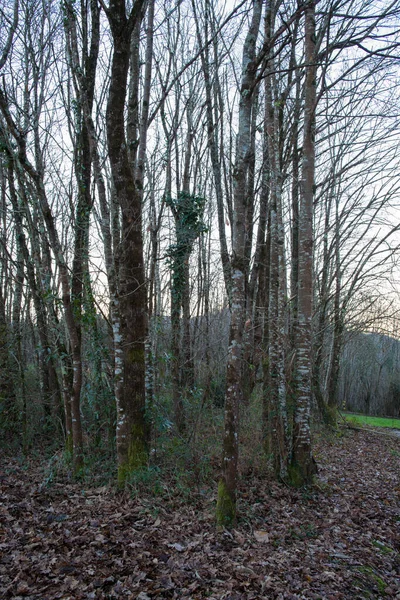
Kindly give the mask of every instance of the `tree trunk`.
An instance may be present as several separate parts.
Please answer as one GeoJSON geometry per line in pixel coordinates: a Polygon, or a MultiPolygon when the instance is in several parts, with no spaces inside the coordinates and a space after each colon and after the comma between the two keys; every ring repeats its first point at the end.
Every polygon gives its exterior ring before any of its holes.
{"type": "Polygon", "coordinates": [[[172,271],[171,280],[171,326],[173,363],[172,361],[173,398],[176,426],[178,431],[181,435],[186,428],[183,401],[183,390],[190,380],[188,374],[194,370],[187,367],[186,360],[191,361],[190,352],[190,334],[188,330],[190,326],[189,298],[184,299],[185,292],[189,296],[189,262],[195,241],[204,229],[203,221],[204,199],[192,195],[186,191],[181,191],[176,199],[169,198],[166,203],[171,208],[175,222],[176,243],[171,246],[169,251],[172,271]],[[181,308],[184,308],[183,335],[181,329],[181,308]],[[189,348],[181,348],[181,337],[189,346],[189,348]]]}
{"type": "MultiPolygon", "coordinates": [[[[49,240],[59,271],[59,276],[62,292],[62,298],[65,320],[70,340],[73,364],[73,386],[70,401],[72,421],[73,453],[74,470],[77,474],[83,466],[83,440],[80,409],[80,395],[82,383],[82,369],[80,351],[80,338],[71,297],[71,288],[69,278],[69,270],[55,221],[54,215],[49,203],[45,185],[45,171],[40,124],[42,104],[35,102],[34,119],[32,114],[32,129],[34,152],[34,164],[30,160],[30,156],[27,151],[26,136],[22,134],[11,113],[4,92],[0,89],[0,108],[8,128],[18,148],[18,156],[13,145],[9,140],[7,150],[13,156],[33,184],[35,199],[40,207],[47,230],[49,240]]],[[[38,73],[36,69],[32,85],[33,95],[37,98],[40,94],[40,83],[38,73]]],[[[41,27],[45,28],[45,19],[41,20],[41,27]]],[[[45,77],[45,73],[41,73],[40,77],[45,77]]],[[[29,103],[29,97],[23,99],[29,103]]]]}
{"type": "Polygon", "coordinates": [[[333,335],[331,357],[331,362],[329,367],[327,389],[328,401],[328,405],[334,415],[338,403],[337,395],[340,367],[340,359],[341,355],[344,329],[343,317],[341,307],[341,268],[340,245],[340,232],[339,211],[338,200],[336,206],[335,239],[335,286],[334,301],[333,324],[333,335]]]}
{"type": "Polygon", "coordinates": [[[217,510],[217,522],[221,525],[230,525],[236,521],[236,503],[238,468],[239,432],[239,406],[242,399],[242,381],[243,335],[246,300],[246,242],[245,227],[246,205],[246,185],[251,146],[251,117],[255,84],[255,75],[254,58],[261,17],[262,0],[255,0],[253,6],[253,16],[243,48],[241,93],[239,107],[239,125],[237,151],[234,173],[235,177],[234,202],[233,241],[232,243],[233,253],[231,264],[231,292],[232,296],[230,329],[227,365],[223,447],[222,475],[218,487],[217,510]]]}
{"type": "Polygon", "coordinates": [[[312,378],[313,391],[318,409],[322,419],[327,425],[331,424],[331,416],[327,408],[324,393],[324,388],[322,380],[322,372],[325,341],[326,337],[325,334],[328,322],[327,315],[329,300],[329,290],[330,254],[328,244],[328,240],[329,230],[331,226],[330,219],[330,212],[332,200],[330,193],[325,203],[325,213],[323,243],[323,257],[320,281],[319,302],[317,324],[313,342],[314,354],[312,378]]]}
{"type": "Polygon", "coordinates": [[[107,12],[113,40],[113,50],[111,76],[106,117],[108,149],[115,197],[121,211],[121,237],[118,250],[119,263],[118,284],[118,302],[120,320],[115,322],[114,338],[121,343],[121,353],[116,353],[116,375],[120,378],[121,394],[117,401],[117,425],[116,436],[118,460],[118,485],[123,488],[130,472],[146,465],[148,457],[146,416],[145,411],[145,349],[146,327],[146,297],[143,256],[142,221],[142,209],[139,195],[135,185],[133,169],[130,162],[125,134],[124,114],[129,64],[130,45],[132,32],[137,22],[141,17],[143,2],[136,1],[127,19],[124,0],[112,0],[107,12]]]}
{"type": "Polygon", "coordinates": [[[16,429],[18,425],[17,418],[17,413],[16,396],[13,378],[12,377],[12,370],[10,357],[12,348],[9,323],[7,322],[5,300],[3,294],[2,285],[0,285],[0,396],[1,418],[1,425],[6,430],[12,431],[16,429]]]}
{"type": "MultiPolygon", "coordinates": [[[[285,363],[286,329],[285,325],[286,311],[286,267],[284,257],[284,237],[282,207],[282,185],[283,179],[280,152],[280,127],[278,109],[277,88],[274,71],[274,64],[273,57],[268,57],[268,67],[271,71],[265,82],[265,109],[266,131],[268,143],[268,153],[270,169],[270,279],[268,312],[269,328],[268,350],[269,378],[269,425],[272,438],[269,445],[273,452],[275,475],[283,480],[287,478],[289,446],[288,441],[288,421],[286,399],[286,380],[285,363]]],[[[274,26],[273,8],[266,13],[266,39],[271,40],[274,26]]]]}
{"type": "Polygon", "coordinates": [[[315,0],[310,0],[305,10],[305,55],[306,69],[304,123],[303,158],[300,186],[299,235],[299,266],[298,311],[297,362],[296,366],[297,372],[296,400],[293,433],[293,450],[290,471],[290,477],[293,485],[302,485],[311,481],[316,469],[312,454],[310,423],[310,415],[312,396],[311,378],[312,364],[312,311],[313,289],[313,208],[315,165],[315,122],[316,88],[315,39],[315,0]]]}
{"type": "MultiPolygon", "coordinates": [[[[210,70],[210,64],[208,44],[204,46],[199,25],[199,21],[196,17],[196,29],[198,42],[200,47],[204,47],[204,51],[201,54],[201,59],[206,95],[207,138],[213,173],[217,206],[217,211],[219,234],[220,251],[224,278],[225,286],[229,304],[231,303],[231,282],[232,278],[231,267],[226,236],[224,210],[224,202],[222,182],[221,162],[222,158],[218,149],[218,126],[213,115],[213,102],[212,98],[213,86],[210,70]]],[[[208,9],[206,15],[206,26],[205,35],[207,38],[208,32],[208,26],[210,17],[208,9]]],[[[218,73],[216,71],[215,87],[219,87],[218,73]]],[[[194,2],[192,2],[195,16],[196,16],[196,7],[194,2]]]]}
{"type": "Polygon", "coordinates": [[[244,353],[242,370],[244,401],[248,404],[255,385],[256,372],[255,370],[254,323],[255,310],[254,303],[254,290],[251,289],[250,282],[251,277],[250,269],[253,241],[255,203],[255,172],[256,150],[256,138],[258,111],[258,88],[256,88],[253,98],[252,116],[251,125],[251,140],[247,179],[246,204],[245,230],[246,234],[245,247],[246,269],[247,279],[246,291],[247,295],[246,300],[246,325],[244,333],[244,353]]]}
{"type": "Polygon", "coordinates": [[[38,221],[29,214],[29,203],[25,193],[25,181],[19,179],[19,194],[17,194],[16,183],[14,179],[15,164],[11,155],[8,155],[8,181],[10,198],[13,210],[13,216],[15,225],[17,245],[21,253],[26,268],[27,278],[36,314],[36,326],[40,343],[38,352],[39,357],[40,382],[44,411],[47,417],[57,415],[60,399],[60,392],[57,374],[53,356],[53,348],[51,342],[51,329],[48,322],[46,311],[45,298],[50,295],[43,285],[43,281],[47,281],[44,275],[46,268],[46,260],[40,260],[40,243],[37,232],[36,227],[32,227],[32,223],[38,221]],[[24,231],[24,220],[29,233],[33,251],[33,258],[29,251],[24,231]],[[37,270],[35,274],[35,265],[37,270]]]}

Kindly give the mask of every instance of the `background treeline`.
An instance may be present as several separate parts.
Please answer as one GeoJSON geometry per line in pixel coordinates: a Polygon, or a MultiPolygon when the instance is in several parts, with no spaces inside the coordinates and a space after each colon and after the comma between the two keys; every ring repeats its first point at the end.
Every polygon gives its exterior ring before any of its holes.
{"type": "Polygon", "coordinates": [[[77,474],[94,446],[106,445],[117,457],[119,485],[124,485],[131,473],[150,464],[159,438],[195,447],[215,426],[223,443],[224,469],[219,495],[220,510],[231,511],[237,483],[239,415],[258,414],[253,423],[278,476],[299,483],[310,480],[314,472],[309,424],[311,414],[332,424],[336,407],[346,402],[351,409],[390,413],[398,411],[397,343],[393,338],[361,335],[361,331],[380,330],[395,336],[397,258],[399,247],[399,3],[385,1],[322,0],[317,2],[243,0],[232,8],[213,0],[191,1],[74,1],[8,0],[2,4],[0,32],[0,424],[8,439],[19,440],[26,449],[46,438],[63,440],[77,474]],[[220,410],[225,404],[224,429],[220,410]]]}
{"type": "Polygon", "coordinates": [[[373,334],[358,334],[350,337],[343,350],[341,373],[339,387],[339,398],[341,405],[349,410],[369,415],[398,417],[400,408],[400,381],[399,344],[398,340],[385,335],[373,334]]]}

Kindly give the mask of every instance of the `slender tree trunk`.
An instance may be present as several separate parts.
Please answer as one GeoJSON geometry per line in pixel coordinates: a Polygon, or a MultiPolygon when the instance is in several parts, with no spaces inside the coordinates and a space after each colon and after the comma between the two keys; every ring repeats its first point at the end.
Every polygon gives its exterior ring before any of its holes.
{"type": "Polygon", "coordinates": [[[339,212],[338,199],[336,205],[335,238],[335,286],[334,301],[333,324],[333,335],[331,357],[331,361],[328,373],[328,383],[327,388],[328,404],[333,414],[339,402],[337,396],[339,379],[340,365],[340,358],[342,349],[344,326],[341,308],[341,268],[340,245],[340,231],[339,212]]]}
{"type": "Polygon", "coordinates": [[[181,367],[180,363],[181,357],[181,309],[183,292],[182,285],[184,276],[183,271],[183,266],[178,259],[174,261],[171,277],[171,331],[172,367],[171,371],[173,404],[175,425],[178,433],[182,435],[185,431],[186,427],[186,423],[181,382],[181,367]]]}
{"type": "Polygon", "coordinates": [[[190,263],[188,258],[184,266],[184,289],[182,301],[182,323],[183,327],[182,338],[182,382],[183,386],[187,391],[194,386],[194,364],[192,352],[191,320],[190,303],[191,296],[190,289],[190,263]]]}
{"type": "MultiPolygon", "coordinates": [[[[268,360],[265,355],[268,353],[266,340],[269,336],[268,329],[268,314],[270,251],[270,236],[267,236],[267,231],[270,231],[270,224],[267,226],[269,212],[270,170],[268,148],[268,136],[267,121],[264,117],[263,130],[263,158],[260,202],[259,221],[254,259],[249,281],[249,297],[252,298],[253,308],[254,329],[253,342],[254,346],[253,353],[253,360],[256,373],[262,368],[262,380],[264,380],[264,367],[268,360]]],[[[267,399],[267,393],[262,396],[267,399]]],[[[265,388],[270,388],[266,383],[265,388]]]]}
{"type": "MultiPolygon", "coordinates": [[[[282,207],[282,184],[283,178],[281,166],[280,147],[280,132],[279,113],[277,109],[277,87],[275,79],[273,57],[268,59],[268,68],[273,72],[266,78],[265,87],[265,113],[270,173],[270,276],[268,317],[269,323],[269,337],[268,341],[269,359],[269,422],[272,439],[269,445],[273,452],[275,473],[279,478],[286,479],[287,475],[289,449],[288,444],[288,421],[286,399],[286,371],[285,367],[286,333],[285,321],[286,317],[286,267],[284,257],[284,237],[282,207]]],[[[266,16],[266,40],[271,39],[274,26],[274,7],[269,7],[266,16]]]]}
{"type": "MultiPolygon", "coordinates": [[[[97,58],[99,49],[99,10],[96,0],[91,0],[91,14],[92,28],[90,48],[90,53],[83,62],[85,70],[80,66],[76,25],[73,14],[69,20],[67,29],[71,61],[75,78],[75,86],[77,95],[80,100],[85,127],[82,133],[85,144],[84,159],[87,165],[83,172],[83,176],[86,181],[82,188],[86,191],[91,179],[87,177],[93,165],[93,173],[99,199],[100,211],[99,224],[103,238],[104,256],[110,300],[110,317],[112,326],[113,340],[114,392],[117,406],[121,405],[123,392],[123,351],[121,331],[120,303],[118,297],[118,283],[117,279],[119,260],[120,228],[119,209],[116,202],[114,190],[111,191],[111,207],[109,206],[105,182],[103,176],[98,146],[98,141],[92,115],[97,58]]],[[[86,206],[90,206],[90,198],[86,198],[86,206]]],[[[83,275],[87,278],[87,264],[83,275]]],[[[91,286],[88,280],[87,292],[91,286]]]]}
{"type": "Polygon", "coordinates": [[[18,426],[17,419],[16,393],[12,376],[12,370],[10,357],[11,351],[11,334],[6,312],[5,299],[3,294],[2,283],[0,281],[0,396],[1,418],[1,423],[4,428],[11,431],[18,426]]]}
{"type": "MultiPolygon", "coordinates": [[[[146,43],[142,107],[139,128],[139,143],[136,163],[135,178],[136,187],[143,203],[144,180],[145,168],[150,100],[151,83],[153,59],[154,31],[154,18],[155,0],[149,0],[147,10],[146,43]]],[[[161,224],[163,209],[162,205],[157,223],[151,222],[151,241],[152,253],[148,297],[148,328],[145,346],[146,362],[146,402],[148,414],[152,416],[153,410],[155,387],[155,354],[154,347],[156,343],[155,336],[153,309],[153,290],[155,267],[157,258],[158,234],[161,224]]],[[[151,424],[148,420],[147,434],[150,442],[151,430],[151,424]]],[[[152,188],[151,192],[154,198],[154,192],[152,188]]]]}
{"type": "Polygon", "coordinates": [[[299,276],[298,299],[297,372],[296,400],[293,433],[293,449],[290,476],[293,485],[300,485],[310,482],[316,469],[312,454],[310,423],[310,416],[312,397],[311,375],[312,367],[312,312],[313,290],[313,206],[315,171],[315,118],[316,96],[315,17],[315,0],[310,0],[305,10],[305,56],[306,68],[304,124],[303,159],[300,187],[299,235],[299,276]]]}
{"type": "Polygon", "coordinates": [[[270,327],[269,312],[269,306],[271,290],[271,214],[270,207],[268,207],[268,216],[266,226],[266,235],[264,257],[264,268],[261,274],[259,285],[260,287],[258,296],[259,300],[259,306],[263,308],[264,313],[263,318],[262,341],[263,356],[262,365],[263,398],[262,407],[262,425],[263,447],[267,455],[271,454],[273,450],[272,443],[271,402],[271,386],[270,375],[269,352],[270,327]]]}
{"type": "Polygon", "coordinates": [[[29,204],[25,192],[25,182],[19,178],[19,195],[17,193],[14,175],[15,164],[10,154],[8,160],[8,181],[10,198],[13,210],[17,244],[25,265],[28,282],[36,316],[36,326],[40,344],[39,351],[39,362],[41,390],[45,414],[49,417],[57,415],[57,409],[59,408],[60,396],[59,384],[53,357],[53,348],[50,338],[51,329],[48,323],[44,298],[50,296],[43,287],[44,275],[46,268],[46,260],[40,260],[40,244],[36,230],[32,225],[33,221],[38,221],[30,216],[26,218],[29,211],[29,204]],[[24,231],[24,220],[29,231],[33,252],[33,258],[30,254],[24,231]],[[35,273],[35,264],[38,274],[35,273]]]}
{"type": "MultiPolygon", "coordinates": [[[[226,292],[228,297],[228,302],[231,303],[231,281],[232,275],[225,228],[224,205],[221,164],[221,157],[218,148],[218,126],[214,118],[213,111],[213,85],[210,70],[209,46],[207,44],[201,54],[201,58],[206,95],[206,109],[207,123],[208,145],[212,166],[217,204],[217,212],[219,233],[220,251],[226,292]]],[[[196,29],[199,46],[204,47],[199,25],[199,21],[196,17],[196,29]]],[[[205,35],[207,38],[210,15],[207,7],[206,14],[206,24],[205,35]]],[[[219,86],[218,72],[216,72],[215,87],[219,86]]],[[[195,3],[192,1],[195,17],[196,11],[195,3]]]]}
{"type": "MultiPolygon", "coordinates": [[[[70,340],[73,364],[73,383],[70,401],[72,421],[73,453],[74,472],[78,473],[83,465],[83,440],[80,407],[80,395],[82,383],[82,368],[80,350],[80,338],[75,317],[73,304],[71,300],[71,290],[69,278],[69,271],[51,208],[49,204],[45,186],[45,178],[43,156],[39,126],[40,106],[35,107],[37,112],[33,129],[35,166],[29,161],[26,145],[26,139],[17,126],[9,109],[6,98],[2,90],[0,90],[0,109],[18,148],[18,157],[16,157],[12,143],[7,146],[9,152],[22,168],[27,176],[33,184],[34,192],[46,225],[49,240],[59,271],[59,276],[62,292],[62,298],[65,320],[70,340]]],[[[39,83],[37,75],[35,79],[36,93],[39,83]]]]}
{"type": "Polygon", "coordinates": [[[204,368],[205,378],[203,386],[203,405],[205,400],[210,397],[211,385],[210,354],[211,356],[210,339],[210,258],[211,254],[210,249],[210,233],[206,238],[204,233],[200,239],[200,247],[201,261],[203,273],[203,290],[202,297],[204,301],[203,315],[204,325],[203,333],[205,348],[205,361],[204,368]]]}
{"type": "Polygon", "coordinates": [[[165,204],[163,200],[157,216],[156,211],[156,207],[154,185],[151,185],[150,200],[150,263],[148,281],[148,307],[149,329],[146,344],[146,390],[149,414],[152,415],[154,402],[157,386],[157,374],[156,370],[157,358],[157,325],[158,308],[156,286],[157,263],[159,243],[159,231],[161,227],[162,219],[165,204]]]}
{"type": "Polygon", "coordinates": [[[255,383],[254,338],[254,294],[250,284],[250,264],[252,252],[254,223],[255,203],[255,172],[256,150],[256,138],[258,111],[258,87],[254,94],[253,101],[251,127],[251,137],[249,162],[248,166],[246,200],[245,234],[246,282],[246,326],[244,332],[244,357],[242,370],[244,401],[248,403],[250,399],[255,383]]]}
{"type": "Polygon", "coordinates": [[[227,366],[225,403],[222,474],[218,487],[217,510],[217,522],[221,525],[229,525],[236,521],[236,500],[238,471],[239,429],[239,407],[242,400],[242,378],[243,338],[246,298],[246,243],[245,226],[246,204],[246,184],[251,148],[251,117],[255,84],[254,56],[261,18],[262,0],[255,0],[253,6],[253,16],[243,48],[242,71],[242,78],[239,109],[239,125],[235,171],[233,246],[231,281],[232,304],[227,366]]]}
{"type": "MultiPolygon", "coordinates": [[[[17,379],[18,383],[21,409],[22,445],[25,455],[28,449],[28,433],[27,410],[27,404],[25,380],[25,364],[23,356],[22,337],[22,331],[21,314],[23,311],[23,288],[25,279],[23,254],[20,246],[18,244],[17,251],[17,267],[14,288],[14,293],[12,313],[13,352],[17,365],[13,372],[18,375],[17,379]]],[[[47,428],[50,423],[46,423],[47,428]]]]}
{"type": "MultiPolygon", "coordinates": [[[[184,298],[184,293],[188,294],[189,272],[189,261],[193,248],[194,242],[204,229],[203,223],[204,199],[190,195],[187,191],[181,191],[176,200],[171,198],[167,202],[174,215],[176,235],[176,243],[170,247],[170,255],[172,271],[171,280],[171,320],[172,352],[173,356],[172,367],[173,398],[176,428],[180,434],[184,433],[186,427],[184,411],[183,396],[184,387],[188,382],[185,359],[191,361],[190,349],[182,349],[181,344],[181,338],[185,339],[185,335],[182,336],[181,325],[181,308],[184,307],[184,326],[190,328],[189,304],[184,298]]],[[[190,334],[186,338],[186,343],[190,344],[190,334]]]]}
{"type": "Polygon", "coordinates": [[[290,320],[290,339],[291,351],[295,353],[296,336],[298,320],[298,290],[299,256],[299,196],[300,162],[300,152],[298,146],[300,113],[301,109],[300,77],[296,85],[296,95],[294,115],[293,132],[292,169],[293,168],[291,197],[292,213],[291,248],[291,265],[290,282],[291,300],[290,307],[291,311],[290,320]]]}
{"type": "MultiPolygon", "coordinates": [[[[193,386],[194,382],[194,366],[192,358],[191,330],[190,315],[190,302],[191,298],[190,289],[190,257],[193,251],[194,244],[197,238],[196,231],[194,231],[190,240],[191,246],[189,249],[189,254],[185,260],[183,267],[183,272],[184,280],[183,284],[182,305],[182,366],[181,364],[182,375],[181,379],[183,388],[187,390],[193,386]]],[[[186,143],[184,167],[182,181],[182,193],[190,195],[190,170],[192,159],[192,148],[194,135],[192,111],[193,113],[192,101],[189,99],[187,110],[187,127],[188,129],[186,143]]],[[[200,214],[200,224],[201,226],[203,214],[200,214]]]]}
{"type": "Polygon", "coordinates": [[[331,417],[327,408],[324,393],[324,388],[322,380],[322,370],[323,364],[324,348],[326,337],[325,333],[327,328],[327,315],[329,300],[329,289],[330,255],[328,241],[329,230],[331,226],[330,219],[330,212],[332,199],[330,194],[325,203],[325,216],[323,240],[323,255],[320,284],[318,315],[317,327],[315,332],[313,345],[314,351],[314,356],[312,377],[313,381],[313,391],[318,409],[322,419],[327,424],[331,424],[331,417]]]}

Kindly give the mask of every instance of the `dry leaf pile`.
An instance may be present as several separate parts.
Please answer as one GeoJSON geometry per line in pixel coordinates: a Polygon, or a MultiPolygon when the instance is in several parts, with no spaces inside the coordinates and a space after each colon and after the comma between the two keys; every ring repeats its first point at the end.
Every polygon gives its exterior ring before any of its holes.
{"type": "Polygon", "coordinates": [[[108,488],[82,489],[81,485],[63,483],[43,484],[43,472],[38,468],[21,469],[16,461],[3,458],[0,471],[0,598],[52,599],[112,599],[135,598],[142,600],[159,598],[204,599],[329,599],[400,598],[400,439],[364,431],[348,431],[341,438],[319,443],[316,452],[319,471],[317,486],[306,490],[294,490],[272,481],[253,476],[245,478],[241,486],[238,526],[234,531],[216,531],[213,515],[215,503],[215,484],[206,495],[188,505],[178,499],[169,501],[152,498],[133,500],[108,488]]]}

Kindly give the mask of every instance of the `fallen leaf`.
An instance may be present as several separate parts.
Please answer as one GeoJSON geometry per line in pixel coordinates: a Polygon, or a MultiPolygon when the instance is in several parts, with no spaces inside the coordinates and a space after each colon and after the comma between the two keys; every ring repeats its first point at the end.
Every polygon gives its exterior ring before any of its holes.
{"type": "Polygon", "coordinates": [[[257,530],[259,531],[254,531],[254,536],[257,541],[263,543],[267,543],[269,540],[269,535],[267,531],[257,530]]]}
{"type": "Polygon", "coordinates": [[[185,549],[185,548],[182,544],[176,543],[172,543],[174,544],[168,544],[167,543],[168,547],[173,548],[179,552],[183,552],[185,549]]]}

